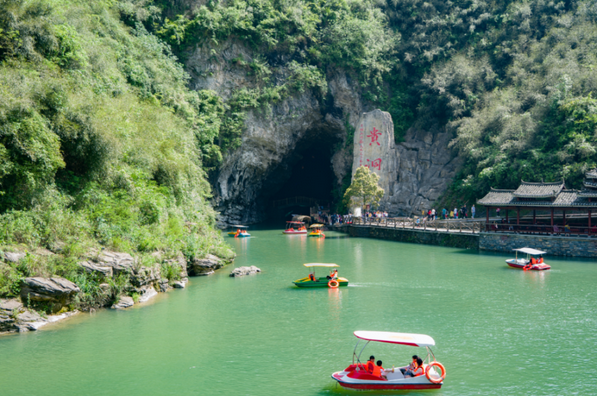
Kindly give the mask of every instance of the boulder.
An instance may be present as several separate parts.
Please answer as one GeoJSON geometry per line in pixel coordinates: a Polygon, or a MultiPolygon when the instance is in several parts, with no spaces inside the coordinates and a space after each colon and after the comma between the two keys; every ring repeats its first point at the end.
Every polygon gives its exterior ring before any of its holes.
{"type": "Polygon", "coordinates": [[[21,291],[21,298],[24,302],[27,298],[34,301],[42,301],[56,303],[65,304],[67,300],[77,293],[81,291],[77,285],[66,279],[58,277],[47,278],[37,277],[25,278],[21,291]]]}
{"type": "Polygon", "coordinates": [[[134,305],[134,301],[132,297],[126,296],[120,296],[118,303],[115,304],[110,308],[115,309],[125,309],[133,306],[134,305]]]}
{"type": "Polygon", "coordinates": [[[254,266],[244,266],[242,267],[236,268],[231,272],[229,276],[232,277],[237,277],[256,274],[261,272],[261,271],[258,267],[254,266]]]}
{"type": "Polygon", "coordinates": [[[0,333],[5,332],[11,332],[18,331],[18,329],[16,317],[23,307],[23,304],[19,301],[15,299],[11,299],[5,300],[0,299],[0,333]]]}
{"type": "Polygon", "coordinates": [[[139,303],[143,303],[147,301],[156,296],[157,296],[158,292],[151,286],[150,287],[142,288],[141,291],[139,299],[139,303]]]}
{"type": "Polygon", "coordinates": [[[133,285],[137,287],[141,287],[146,286],[157,281],[161,278],[159,269],[154,267],[147,267],[143,266],[138,269],[134,270],[131,274],[130,278],[133,285]]]}
{"type": "Polygon", "coordinates": [[[91,261],[85,261],[77,263],[79,264],[84,270],[91,273],[95,272],[100,273],[105,276],[108,277],[112,277],[113,275],[113,268],[109,266],[100,266],[96,264],[91,261]]]}
{"type": "Polygon", "coordinates": [[[16,325],[19,332],[26,332],[32,330],[34,331],[46,324],[47,320],[41,317],[37,312],[33,311],[29,311],[27,310],[17,316],[17,321],[16,325]]]}
{"type": "Polygon", "coordinates": [[[215,270],[220,269],[224,265],[223,260],[216,256],[209,254],[204,258],[200,259],[195,258],[190,264],[188,268],[189,275],[194,276],[204,276],[213,274],[215,270]]]}
{"type": "Polygon", "coordinates": [[[173,282],[173,287],[176,288],[180,289],[184,289],[186,286],[187,281],[185,280],[179,280],[181,281],[177,281],[173,282]]]}
{"type": "Polygon", "coordinates": [[[133,257],[129,254],[125,253],[120,253],[108,251],[101,251],[98,255],[94,261],[98,262],[99,266],[105,267],[107,266],[113,268],[114,275],[118,275],[123,272],[126,273],[132,273],[134,268],[135,261],[133,257]]]}
{"type": "Polygon", "coordinates": [[[13,263],[17,263],[23,259],[26,255],[26,253],[20,252],[5,252],[4,255],[5,260],[13,263]]]}
{"type": "Polygon", "coordinates": [[[160,292],[166,292],[170,287],[168,279],[164,278],[161,278],[159,282],[159,286],[160,292]]]}

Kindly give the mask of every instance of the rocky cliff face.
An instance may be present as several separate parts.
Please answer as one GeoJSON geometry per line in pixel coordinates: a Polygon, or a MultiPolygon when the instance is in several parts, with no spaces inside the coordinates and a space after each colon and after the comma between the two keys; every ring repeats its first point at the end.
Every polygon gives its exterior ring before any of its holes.
{"type": "MultiPolygon", "coordinates": [[[[261,221],[264,215],[264,205],[275,191],[288,180],[292,168],[300,158],[296,153],[306,146],[316,144],[333,147],[346,140],[346,120],[358,130],[358,120],[363,112],[369,110],[363,103],[358,85],[343,71],[332,71],[327,76],[329,91],[325,98],[318,97],[311,91],[296,93],[266,109],[253,110],[248,113],[240,147],[226,156],[216,175],[212,179],[215,207],[221,214],[220,223],[255,223],[261,221]]],[[[410,130],[405,141],[394,148],[397,177],[393,174],[387,184],[384,206],[391,214],[404,215],[429,205],[443,192],[455,173],[458,163],[447,148],[450,138],[447,134],[410,130]]],[[[241,58],[247,63],[253,60],[253,53],[238,42],[228,41],[217,47],[197,46],[187,56],[186,69],[192,75],[191,86],[195,90],[206,89],[214,90],[225,99],[230,98],[234,91],[244,88],[254,88],[260,84],[253,76],[248,75],[246,68],[234,60],[241,58]]],[[[330,163],[339,186],[346,173],[353,171],[353,159],[349,150],[343,149],[330,156],[330,163]]],[[[284,66],[278,66],[271,79],[280,83],[288,73],[284,66]]]]}

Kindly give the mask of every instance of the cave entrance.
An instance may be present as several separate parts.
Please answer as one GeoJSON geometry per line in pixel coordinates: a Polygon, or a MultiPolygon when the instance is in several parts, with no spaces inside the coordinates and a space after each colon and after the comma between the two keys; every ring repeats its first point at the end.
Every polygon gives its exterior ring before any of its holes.
{"type": "Polygon", "coordinates": [[[263,201],[266,205],[266,213],[268,221],[279,223],[280,222],[290,220],[292,214],[311,215],[311,208],[318,206],[328,210],[333,204],[333,193],[336,183],[336,177],[333,170],[331,160],[335,145],[339,140],[336,133],[325,133],[318,129],[307,133],[305,137],[298,143],[295,149],[289,156],[272,174],[264,185],[262,196],[263,201]]]}

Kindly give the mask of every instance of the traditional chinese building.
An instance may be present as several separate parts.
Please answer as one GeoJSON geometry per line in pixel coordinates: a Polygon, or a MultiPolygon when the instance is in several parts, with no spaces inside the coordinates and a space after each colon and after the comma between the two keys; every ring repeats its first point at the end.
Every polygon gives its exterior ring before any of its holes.
{"type": "Polygon", "coordinates": [[[566,189],[564,181],[548,183],[536,183],[524,182],[515,190],[493,189],[477,203],[487,208],[486,221],[486,231],[495,231],[541,233],[551,233],[597,234],[597,227],[592,226],[592,213],[597,207],[597,170],[591,170],[585,174],[584,189],[578,190],[566,189]],[[490,212],[499,208],[504,220],[490,222],[490,212]],[[510,211],[516,211],[516,222],[508,216],[510,211]]]}

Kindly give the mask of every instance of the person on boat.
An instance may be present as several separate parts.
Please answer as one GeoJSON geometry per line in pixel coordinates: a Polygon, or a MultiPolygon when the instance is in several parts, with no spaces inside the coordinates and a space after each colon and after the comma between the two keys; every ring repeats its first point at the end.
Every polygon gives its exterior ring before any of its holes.
{"type": "Polygon", "coordinates": [[[316,279],[313,273],[310,273],[308,277],[311,281],[316,281],[316,279]]]}
{"type": "Polygon", "coordinates": [[[540,255],[539,258],[538,262],[539,264],[543,264],[544,263],[542,255],[540,255]]]}
{"type": "Polygon", "coordinates": [[[375,358],[372,354],[366,364],[366,369],[369,373],[373,373],[373,372],[375,365],[375,358]]]}
{"type": "Polygon", "coordinates": [[[407,370],[404,376],[407,377],[415,377],[424,374],[423,364],[423,360],[421,358],[417,357],[414,368],[413,369],[409,371],[407,370]]]}
{"type": "Polygon", "coordinates": [[[410,371],[411,373],[416,368],[416,364],[418,357],[417,355],[413,355],[412,358],[412,362],[405,368],[401,368],[400,370],[404,376],[406,373],[410,371]]]}
{"type": "Polygon", "coordinates": [[[386,377],[384,368],[382,366],[382,361],[380,360],[379,359],[373,369],[372,375],[379,377],[381,377],[387,380],[387,377],[386,377]]]}

